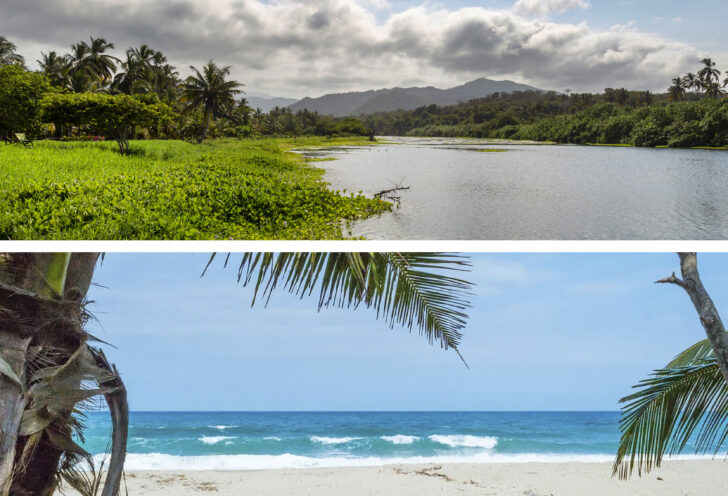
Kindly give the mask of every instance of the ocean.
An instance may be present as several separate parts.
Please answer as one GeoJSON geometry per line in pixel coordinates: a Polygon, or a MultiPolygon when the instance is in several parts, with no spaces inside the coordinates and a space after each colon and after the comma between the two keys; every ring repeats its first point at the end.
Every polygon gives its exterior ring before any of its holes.
{"type": "MultiPolygon", "coordinates": [[[[613,460],[619,441],[619,412],[131,412],[127,470],[230,470],[356,466],[368,466],[395,463],[493,463],[518,462],[603,462],[613,460]]],[[[92,412],[88,417],[84,448],[101,458],[108,446],[110,419],[105,412],[92,412]]]]}

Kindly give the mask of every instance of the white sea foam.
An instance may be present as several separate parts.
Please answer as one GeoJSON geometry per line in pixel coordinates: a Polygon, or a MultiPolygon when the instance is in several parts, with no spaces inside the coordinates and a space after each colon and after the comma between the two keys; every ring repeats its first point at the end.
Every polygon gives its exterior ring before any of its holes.
{"type": "Polygon", "coordinates": [[[219,443],[223,441],[227,441],[236,438],[229,436],[201,436],[198,440],[208,445],[213,445],[219,443]]]}
{"type": "Polygon", "coordinates": [[[274,436],[268,436],[270,437],[265,437],[264,440],[270,440],[277,441],[281,441],[281,438],[274,436]]]}
{"type": "Polygon", "coordinates": [[[479,448],[492,449],[497,445],[498,441],[495,437],[484,436],[460,435],[430,435],[429,440],[452,447],[464,447],[479,448]]]}
{"type": "MultiPolygon", "coordinates": [[[[250,470],[345,467],[368,466],[378,466],[394,464],[464,463],[469,464],[532,463],[607,463],[613,461],[614,454],[592,455],[515,454],[493,454],[489,452],[483,452],[465,456],[412,457],[387,458],[373,457],[360,458],[338,457],[315,458],[290,454],[276,455],[220,455],[198,456],[179,456],[155,453],[151,454],[127,454],[125,470],[180,470],[250,470]]],[[[681,456],[672,459],[706,459],[689,455],[681,456]]],[[[103,455],[98,455],[97,462],[101,461],[103,455]]]]}
{"type": "Polygon", "coordinates": [[[229,428],[233,428],[236,426],[220,425],[211,425],[210,428],[214,428],[220,430],[224,430],[229,428]]]}
{"type": "Polygon", "coordinates": [[[403,445],[412,444],[421,438],[416,436],[402,435],[395,435],[393,436],[381,436],[381,439],[397,445],[403,445]]]}
{"type": "Polygon", "coordinates": [[[342,444],[348,443],[352,441],[361,439],[363,438],[357,437],[343,437],[339,438],[333,437],[329,437],[313,436],[309,439],[314,442],[327,445],[342,444]]]}

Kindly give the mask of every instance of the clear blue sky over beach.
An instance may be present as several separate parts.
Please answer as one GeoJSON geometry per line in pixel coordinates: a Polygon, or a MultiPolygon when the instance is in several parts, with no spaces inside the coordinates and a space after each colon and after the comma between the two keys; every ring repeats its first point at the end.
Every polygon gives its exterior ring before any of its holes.
{"type": "MultiPolygon", "coordinates": [[[[106,350],[120,368],[127,386],[132,410],[614,410],[619,398],[629,393],[631,386],[688,346],[705,337],[688,297],[678,287],[656,285],[652,282],[680,269],[676,254],[475,254],[469,279],[478,284],[461,350],[471,368],[467,369],[453,352],[429,346],[425,339],[399,328],[392,330],[369,309],[316,311],[316,298],[298,299],[282,292],[276,293],[267,307],[250,308],[252,291],[236,284],[236,266],[223,270],[220,262],[200,279],[208,254],[109,254],[96,274],[90,309],[101,323],[90,323],[91,333],[117,347],[106,350]]],[[[728,256],[707,254],[699,257],[702,275],[720,310],[728,306],[728,256]]]]}

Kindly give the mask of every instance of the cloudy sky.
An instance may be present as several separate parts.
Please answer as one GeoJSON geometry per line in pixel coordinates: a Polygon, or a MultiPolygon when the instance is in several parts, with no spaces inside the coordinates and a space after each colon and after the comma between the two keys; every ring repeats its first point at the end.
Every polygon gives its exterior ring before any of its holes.
{"type": "Polygon", "coordinates": [[[327,92],[413,85],[453,86],[479,77],[508,78],[547,89],[593,91],[612,85],[663,91],[678,73],[696,69],[700,56],[709,55],[728,65],[722,0],[695,0],[689,3],[673,0],[491,0],[487,1],[351,0],[96,0],[2,0],[0,34],[14,42],[30,63],[44,50],[66,51],[70,44],[89,35],[102,36],[115,43],[118,49],[145,43],[164,52],[180,68],[202,63],[213,56],[219,63],[232,65],[235,78],[247,84],[248,93],[291,97],[318,96],[327,92]]]}
{"type": "MultiPolygon", "coordinates": [[[[368,309],[315,311],[315,298],[300,299],[276,292],[268,308],[250,308],[251,290],[235,285],[236,270],[214,266],[204,278],[199,276],[209,257],[203,254],[111,254],[97,271],[91,309],[98,320],[89,331],[117,348],[107,348],[107,355],[118,364],[128,388],[132,410],[617,410],[617,400],[630,392],[632,385],[705,336],[688,296],[677,287],[656,285],[652,282],[680,268],[675,254],[473,254],[473,270],[467,277],[478,285],[460,349],[471,367],[469,371],[452,351],[445,351],[400,328],[391,329],[368,309]]],[[[701,255],[700,262],[704,281],[719,308],[728,308],[728,255],[701,255]]]]}

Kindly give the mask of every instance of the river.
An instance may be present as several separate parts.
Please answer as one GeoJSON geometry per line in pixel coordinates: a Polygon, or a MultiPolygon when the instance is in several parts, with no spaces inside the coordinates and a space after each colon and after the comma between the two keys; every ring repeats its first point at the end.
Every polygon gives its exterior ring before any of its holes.
{"type": "Polygon", "coordinates": [[[402,205],[391,213],[353,223],[351,234],[372,239],[569,240],[639,240],[728,239],[728,153],[724,151],[549,145],[454,139],[380,138],[391,142],[373,147],[354,147],[321,151],[314,155],[338,159],[315,164],[326,169],[325,179],[336,189],[372,194],[400,183],[411,189],[399,192],[402,205]]]}

